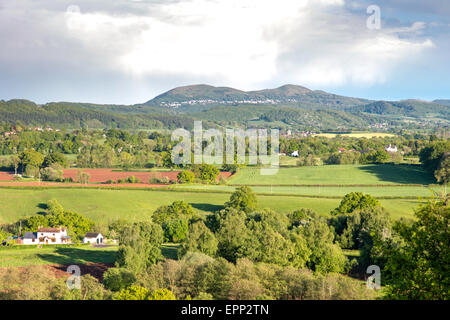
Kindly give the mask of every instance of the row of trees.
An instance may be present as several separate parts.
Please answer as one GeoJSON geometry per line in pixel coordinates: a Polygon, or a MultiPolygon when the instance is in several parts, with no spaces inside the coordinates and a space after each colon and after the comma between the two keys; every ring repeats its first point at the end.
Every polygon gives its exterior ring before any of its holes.
{"type": "MultiPolygon", "coordinates": [[[[450,210],[447,197],[435,199],[419,207],[414,220],[392,222],[378,201],[370,196],[359,193],[348,194],[328,218],[323,218],[308,209],[300,209],[286,215],[271,211],[258,209],[256,198],[249,187],[243,187],[233,195],[222,210],[206,217],[198,216],[189,204],[180,201],[158,209],[152,216],[152,221],[129,224],[125,221],[116,221],[109,226],[109,237],[119,237],[120,244],[115,267],[105,272],[103,283],[84,275],[82,291],[70,291],[52,282],[61,291],[51,288],[42,295],[52,299],[306,299],[360,299],[373,298],[373,294],[358,281],[343,275],[358,268],[364,273],[367,266],[375,264],[381,267],[384,298],[395,299],[448,299],[448,275],[450,239],[449,234],[450,210]],[[164,259],[161,249],[163,243],[168,241],[179,243],[179,261],[164,259]],[[349,261],[342,249],[360,250],[360,259],[349,261]]],[[[92,222],[77,214],[65,210],[55,200],[48,202],[46,214],[22,220],[22,231],[33,230],[38,226],[68,226],[75,238],[95,228],[92,222]]],[[[7,297],[26,295],[27,290],[6,290],[8,279],[0,278],[0,295],[7,297]]],[[[13,278],[18,275],[8,274],[13,278]]]]}
{"type": "MultiPolygon", "coordinates": [[[[153,223],[136,223],[124,232],[116,265],[120,269],[132,270],[137,279],[134,283],[145,287],[149,290],[162,287],[163,281],[154,278],[155,273],[173,262],[163,262],[160,247],[164,241],[180,242],[179,254],[180,264],[195,258],[204,260],[200,269],[207,268],[209,273],[219,267],[223,270],[245,268],[246,272],[264,266],[297,272],[297,278],[314,271],[314,277],[330,277],[334,273],[346,273],[357,270],[364,271],[367,266],[374,264],[381,266],[389,298],[415,298],[423,296],[430,298],[446,298],[448,293],[443,289],[448,283],[443,269],[448,268],[449,248],[448,226],[449,210],[447,200],[432,202],[417,210],[417,222],[400,221],[394,224],[377,200],[368,195],[353,193],[346,196],[328,219],[322,218],[310,210],[301,209],[286,215],[267,210],[257,209],[257,199],[249,187],[243,187],[233,195],[223,209],[205,219],[196,215],[188,203],[179,202],[158,209],[153,216],[153,223]],[[404,263],[408,263],[407,269],[420,265],[424,273],[414,272],[415,277],[426,284],[427,293],[421,294],[419,289],[413,294],[406,286],[407,273],[400,275],[404,263]],[[360,259],[349,261],[341,249],[356,249],[360,251],[360,259]],[[425,261],[418,261],[408,251],[416,253],[419,247],[430,246],[420,255],[425,261]],[[419,240],[426,241],[419,245],[419,240]]],[[[211,287],[203,282],[203,287],[187,290],[180,284],[171,283],[170,289],[177,297],[200,296],[218,299],[235,297],[217,276],[201,274],[211,280],[211,287]]],[[[234,294],[249,298],[280,297],[272,292],[267,295],[267,288],[261,287],[257,279],[259,275],[257,271],[255,280],[245,284],[253,289],[246,291],[241,287],[234,294]]],[[[300,298],[307,294],[308,289],[304,289],[289,298],[300,298]]]]}
{"type": "Polygon", "coordinates": [[[73,211],[64,209],[62,205],[57,200],[53,199],[47,202],[43,207],[46,209],[41,214],[22,219],[13,224],[2,226],[0,228],[0,243],[8,237],[13,235],[16,236],[23,236],[27,232],[36,232],[37,228],[48,227],[66,227],[68,230],[68,235],[71,236],[73,242],[77,242],[81,241],[86,233],[93,230],[95,223],[82,215],[73,211]]]}

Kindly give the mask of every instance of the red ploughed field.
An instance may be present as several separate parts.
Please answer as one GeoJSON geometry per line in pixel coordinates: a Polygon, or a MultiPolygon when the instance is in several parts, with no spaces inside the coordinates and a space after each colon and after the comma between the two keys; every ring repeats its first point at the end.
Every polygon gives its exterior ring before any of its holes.
{"type": "MultiPolygon", "coordinates": [[[[113,171],[113,169],[82,169],[81,171],[88,173],[90,176],[89,183],[104,183],[111,180],[117,181],[119,179],[125,179],[129,177],[133,176],[140,180],[142,184],[143,183],[149,183],[149,178],[156,178],[160,179],[166,177],[173,181],[177,180],[177,176],[180,171],[166,172],[121,172],[113,171]]],[[[77,176],[80,169],[65,169],[64,172],[64,178],[72,178],[74,182],[78,180],[77,176]]],[[[232,174],[228,172],[221,172],[220,175],[227,179],[232,174]]]]}
{"type": "Polygon", "coordinates": [[[0,181],[13,181],[14,179],[14,173],[12,172],[0,172],[0,181]]]}
{"type": "MultiPolygon", "coordinates": [[[[80,170],[87,173],[91,176],[88,182],[96,184],[105,183],[108,181],[115,181],[133,176],[140,180],[141,184],[134,184],[136,187],[150,184],[149,182],[150,178],[156,178],[161,179],[166,177],[173,181],[177,180],[177,176],[180,171],[164,172],[125,172],[113,171],[113,169],[82,169],[80,170]]],[[[0,172],[0,179],[1,185],[13,186],[16,185],[20,186],[25,185],[29,186],[36,185],[42,186],[47,185],[58,185],[58,183],[44,182],[9,182],[14,180],[14,172],[0,172]]],[[[63,174],[64,178],[72,178],[75,183],[79,180],[77,176],[80,169],[65,169],[63,174]]],[[[226,179],[230,177],[232,173],[226,172],[221,172],[219,178],[222,177],[226,179]]],[[[157,185],[151,184],[151,186],[159,186],[157,185]]],[[[131,184],[127,184],[127,186],[132,186],[131,184]]],[[[65,185],[70,185],[66,183],[65,185]]]]}

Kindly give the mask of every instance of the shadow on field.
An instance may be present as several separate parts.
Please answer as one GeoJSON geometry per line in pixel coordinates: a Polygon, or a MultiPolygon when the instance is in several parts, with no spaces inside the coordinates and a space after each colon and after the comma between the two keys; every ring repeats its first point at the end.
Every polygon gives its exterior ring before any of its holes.
{"type": "Polygon", "coordinates": [[[46,211],[38,211],[37,214],[40,215],[45,215],[47,214],[46,210],[48,210],[48,205],[44,203],[40,203],[37,205],[37,209],[38,208],[46,211]]]}
{"type": "Polygon", "coordinates": [[[433,176],[425,171],[421,166],[415,165],[402,165],[404,164],[394,165],[387,164],[385,165],[369,165],[358,168],[361,170],[376,176],[383,181],[392,182],[398,184],[421,184],[426,185],[435,183],[433,176]]]}
{"type": "Polygon", "coordinates": [[[191,206],[196,209],[207,212],[215,212],[224,209],[224,206],[222,205],[216,205],[205,203],[190,203],[191,206]]]}
{"type": "Polygon", "coordinates": [[[100,263],[106,263],[104,264],[114,263],[116,255],[116,251],[98,250],[88,250],[76,248],[56,248],[53,254],[38,254],[38,257],[53,264],[59,264],[63,265],[72,264],[100,263]]]}

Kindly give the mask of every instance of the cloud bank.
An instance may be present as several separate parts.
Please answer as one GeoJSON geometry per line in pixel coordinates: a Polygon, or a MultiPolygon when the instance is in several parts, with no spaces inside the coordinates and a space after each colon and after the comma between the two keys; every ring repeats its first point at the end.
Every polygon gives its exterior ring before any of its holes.
{"type": "MultiPolygon", "coordinates": [[[[22,89],[35,95],[38,90],[55,88],[61,98],[80,95],[92,101],[105,102],[105,90],[110,92],[109,97],[125,103],[140,102],[132,99],[147,99],[163,90],[177,85],[200,82],[230,85],[244,89],[255,89],[272,84],[294,83],[312,87],[369,86],[386,83],[394,73],[422,58],[437,47],[433,39],[426,31],[429,26],[424,21],[413,21],[403,25],[390,26],[385,23],[380,30],[369,30],[366,25],[367,16],[364,3],[339,0],[193,0],[149,1],[115,0],[87,1],[16,0],[12,1],[0,0],[0,41],[3,47],[0,53],[0,85],[17,92],[22,89]],[[116,88],[122,88],[129,94],[117,92],[116,88]],[[16,83],[23,79],[23,87],[16,83]]],[[[1,96],[8,94],[0,89],[1,96]]]]}

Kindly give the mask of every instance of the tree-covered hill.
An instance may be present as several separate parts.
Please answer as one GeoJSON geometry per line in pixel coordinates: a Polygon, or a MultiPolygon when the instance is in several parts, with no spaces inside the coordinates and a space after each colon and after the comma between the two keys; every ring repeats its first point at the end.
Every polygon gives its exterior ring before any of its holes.
{"type": "Polygon", "coordinates": [[[278,88],[247,92],[226,87],[216,87],[205,85],[192,85],[173,89],[143,104],[124,105],[60,102],[53,102],[42,105],[26,100],[0,101],[0,122],[14,123],[20,121],[25,124],[38,126],[51,125],[58,127],[73,128],[87,127],[94,128],[155,129],[192,128],[194,119],[206,121],[205,126],[230,126],[286,128],[323,130],[338,129],[360,129],[364,130],[372,128],[444,128],[450,125],[450,100],[438,100],[431,102],[416,100],[388,101],[373,101],[357,98],[345,97],[321,91],[314,91],[301,86],[287,85],[278,88]]]}
{"type": "Polygon", "coordinates": [[[216,87],[205,85],[194,85],[192,86],[178,87],[160,95],[144,104],[147,106],[157,106],[179,108],[188,105],[215,105],[213,106],[228,104],[236,105],[249,104],[257,104],[286,105],[312,109],[327,107],[334,107],[339,108],[364,104],[370,102],[369,100],[356,98],[351,98],[327,93],[323,91],[313,91],[305,87],[292,85],[287,85],[274,89],[269,89],[257,91],[251,91],[247,92],[227,87],[216,87]]]}
{"type": "Polygon", "coordinates": [[[33,102],[25,100],[14,100],[6,101],[0,100],[0,122],[14,123],[19,121],[27,125],[34,125],[38,126],[51,125],[58,127],[73,128],[89,127],[90,128],[121,128],[126,129],[151,128],[155,129],[162,128],[177,128],[182,127],[191,128],[193,124],[192,118],[184,116],[165,114],[161,112],[158,114],[128,114],[100,111],[83,104],[57,103],[51,103],[43,105],[38,105],[33,102]]]}
{"type": "Polygon", "coordinates": [[[381,115],[393,115],[400,116],[419,117],[436,116],[448,119],[450,115],[450,105],[440,104],[433,102],[428,102],[416,100],[403,100],[398,102],[378,101],[366,105],[347,108],[346,110],[350,112],[362,112],[381,115]]]}

